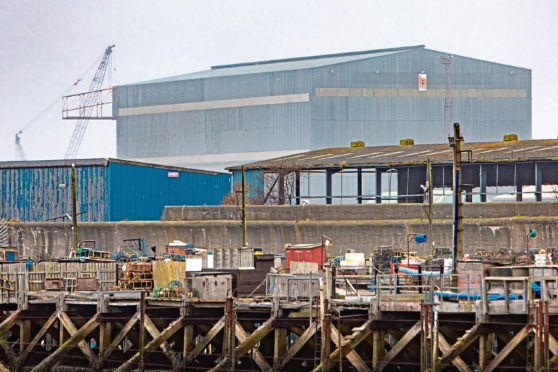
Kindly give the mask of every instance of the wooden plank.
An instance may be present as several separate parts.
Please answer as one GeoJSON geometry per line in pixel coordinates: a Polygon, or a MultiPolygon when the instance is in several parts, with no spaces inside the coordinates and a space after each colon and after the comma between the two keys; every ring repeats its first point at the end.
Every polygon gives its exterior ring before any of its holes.
{"type": "MultiPolygon", "coordinates": [[[[48,371],[50,367],[54,364],[61,355],[66,348],[74,346],[84,339],[88,335],[99,325],[96,315],[89,320],[80,330],[75,332],[69,339],[56,350],[32,369],[32,372],[48,371]]],[[[61,319],[60,315],[58,318],[61,319]]]]}
{"type": "MultiPolygon", "coordinates": [[[[346,356],[347,360],[359,371],[370,371],[370,370],[366,363],[355,350],[351,350],[346,356]]],[[[338,347],[340,346],[339,339],[342,345],[346,340],[346,338],[340,334],[336,327],[331,323],[331,332],[330,337],[334,344],[338,347]]],[[[336,361],[332,361],[333,364],[336,361]]]]}
{"type": "Polygon", "coordinates": [[[103,361],[109,358],[113,351],[117,349],[120,344],[124,339],[128,333],[139,320],[139,313],[135,313],[131,318],[122,328],[105,352],[102,352],[94,365],[94,370],[99,370],[102,366],[103,361]]]}
{"type": "Polygon", "coordinates": [[[288,346],[288,336],[286,328],[276,328],[274,336],[274,366],[278,365],[280,358],[286,353],[288,346]]]}
{"type": "Polygon", "coordinates": [[[319,327],[319,320],[315,320],[310,327],[309,327],[304,331],[293,345],[289,347],[287,351],[280,359],[277,365],[273,367],[273,371],[278,371],[282,369],[302,348],[315,334],[319,327]]]}
{"type": "Polygon", "coordinates": [[[2,338],[8,330],[14,326],[17,323],[21,310],[18,309],[9,315],[0,325],[0,338],[2,338]]]}
{"type": "Polygon", "coordinates": [[[24,351],[26,347],[29,343],[31,339],[31,319],[26,319],[19,321],[20,335],[19,339],[20,353],[24,351]]]}
{"type": "MultiPolygon", "coordinates": [[[[69,340],[78,333],[78,330],[65,312],[59,312],[58,317],[64,327],[68,332],[71,336],[69,340]]],[[[90,363],[94,363],[96,356],[91,349],[88,343],[83,339],[85,336],[77,342],[78,345],[84,355],[89,359],[90,363]]],[[[96,322],[96,326],[100,323],[96,322]]],[[[95,315],[95,319],[98,317],[95,315]]]]}
{"type": "Polygon", "coordinates": [[[46,332],[52,325],[57,318],[57,312],[55,311],[47,320],[36,335],[30,342],[26,349],[20,355],[17,360],[17,365],[22,366],[30,352],[34,349],[46,332]]]}
{"type": "MultiPolygon", "coordinates": [[[[272,369],[271,365],[267,361],[260,351],[255,347],[252,351],[252,358],[258,366],[262,371],[268,371],[272,369]]],[[[249,336],[240,323],[237,320],[235,323],[235,337],[239,340],[241,344],[245,342],[249,336]]]]}
{"type": "Polygon", "coordinates": [[[99,346],[99,351],[102,352],[106,350],[110,346],[111,340],[112,327],[112,323],[110,321],[108,322],[101,322],[100,325],[99,346]]]}
{"type": "MultiPolygon", "coordinates": [[[[369,336],[372,332],[370,325],[373,321],[371,318],[366,323],[359,327],[355,328],[355,332],[348,337],[346,339],[344,343],[330,354],[328,358],[327,357],[328,361],[337,360],[344,357],[352,350],[362,342],[365,338],[369,336]]],[[[320,363],[313,371],[320,371],[324,370],[324,363],[320,363]]]]}
{"type": "MultiPolygon", "coordinates": [[[[513,338],[513,334],[511,335],[508,333],[495,333],[496,338],[497,337],[505,343],[503,344],[508,344],[511,340],[513,338]]],[[[519,348],[515,351],[522,359],[527,360],[528,356],[526,351],[522,348],[519,348]]]]}
{"type": "MultiPolygon", "coordinates": [[[[442,353],[447,354],[451,351],[451,346],[444,337],[440,331],[438,334],[438,346],[442,353]]],[[[460,356],[456,356],[451,361],[454,366],[461,372],[472,372],[460,356]]],[[[443,370],[441,365],[438,361],[436,368],[436,370],[443,370]]]]}
{"type": "Polygon", "coordinates": [[[372,367],[376,367],[384,357],[384,331],[380,330],[374,330],[372,338],[372,367]]]}
{"type": "MultiPolygon", "coordinates": [[[[163,332],[159,333],[159,332],[155,325],[149,317],[145,314],[145,327],[146,329],[153,339],[152,343],[157,339],[163,341],[158,345],[154,347],[160,347],[169,360],[173,363],[173,366],[178,366],[179,361],[171,347],[166,340],[170,337],[177,331],[181,328],[184,316],[179,317],[178,319],[169,324],[169,325],[163,332]],[[162,334],[167,331],[167,336],[162,334]],[[176,328],[171,328],[172,325],[176,328]]],[[[145,350],[149,350],[147,346],[145,350]]]]}
{"type": "MultiPolygon", "coordinates": [[[[234,351],[235,358],[239,358],[246,354],[250,350],[273,330],[273,325],[274,317],[271,317],[259,327],[243,342],[236,347],[234,351]]],[[[217,371],[221,369],[225,366],[229,364],[229,357],[225,357],[213,368],[209,371],[217,371]]]]}
{"type": "Polygon", "coordinates": [[[441,359],[441,364],[446,364],[452,361],[455,357],[460,355],[464,351],[476,340],[479,335],[478,331],[481,324],[475,324],[472,328],[466,331],[465,335],[461,338],[449,349],[447,353],[445,352],[441,359]]]}
{"type": "Polygon", "coordinates": [[[17,355],[9,344],[5,337],[6,332],[16,324],[18,320],[20,314],[20,310],[16,310],[5,319],[0,325],[0,347],[2,348],[8,359],[9,364],[12,366],[16,363],[17,359],[17,355]]]}
{"type": "Polygon", "coordinates": [[[549,349],[552,353],[554,356],[558,355],[558,342],[549,331],[548,335],[549,341],[549,349]]]}
{"type": "Polygon", "coordinates": [[[382,361],[374,368],[373,372],[379,372],[383,370],[406,346],[410,342],[420,333],[421,329],[421,322],[419,321],[413,325],[403,336],[391,350],[387,353],[382,361]]]}
{"type": "Polygon", "coordinates": [[[492,332],[487,334],[481,334],[479,338],[479,367],[481,370],[487,366],[492,358],[492,346],[493,336],[492,332]]]}
{"type": "MultiPolygon", "coordinates": [[[[150,334],[158,334],[158,336],[153,339],[144,347],[144,351],[152,351],[164,344],[168,338],[175,334],[178,330],[182,328],[184,316],[182,316],[170,323],[163,331],[159,333],[156,329],[149,331],[149,328],[152,328],[152,323],[147,316],[145,317],[146,323],[146,328],[150,334]]],[[[139,351],[129,359],[115,370],[115,372],[121,372],[130,371],[139,360],[141,355],[141,351],[139,351]]],[[[174,358],[170,357],[169,359],[173,362],[175,369],[177,369],[178,361],[175,356],[174,358]]],[[[172,349],[169,350],[172,352],[172,349]]]]}
{"type": "Polygon", "coordinates": [[[183,352],[183,359],[185,358],[188,353],[192,351],[195,345],[194,332],[194,325],[185,325],[184,327],[184,331],[183,352]]]}
{"type": "Polygon", "coordinates": [[[191,353],[188,354],[184,360],[183,365],[187,365],[193,361],[198,354],[202,352],[205,348],[215,337],[223,328],[225,324],[225,316],[222,316],[212,327],[208,332],[204,338],[195,346],[191,353]]]}
{"type": "Polygon", "coordinates": [[[510,341],[496,356],[487,366],[482,372],[492,372],[523,340],[532,330],[532,328],[529,324],[520,330],[510,341]]]}

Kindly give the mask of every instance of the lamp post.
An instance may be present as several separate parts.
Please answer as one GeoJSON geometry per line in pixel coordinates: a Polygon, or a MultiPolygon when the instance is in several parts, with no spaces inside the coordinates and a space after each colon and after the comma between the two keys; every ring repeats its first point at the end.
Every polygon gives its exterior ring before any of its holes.
{"type": "Polygon", "coordinates": [[[324,256],[323,258],[323,262],[327,261],[327,247],[331,245],[332,245],[332,239],[324,235],[321,236],[322,244],[322,248],[324,256]]]}
{"type": "Polygon", "coordinates": [[[526,235],[526,250],[529,264],[531,264],[531,259],[529,245],[529,238],[535,238],[537,234],[536,230],[532,229],[530,229],[530,230],[526,235]]]}
{"type": "Polygon", "coordinates": [[[413,233],[409,233],[407,236],[407,263],[408,269],[410,266],[410,243],[413,239],[414,237],[415,242],[419,243],[423,243],[427,241],[428,240],[428,236],[424,234],[413,233]]]}

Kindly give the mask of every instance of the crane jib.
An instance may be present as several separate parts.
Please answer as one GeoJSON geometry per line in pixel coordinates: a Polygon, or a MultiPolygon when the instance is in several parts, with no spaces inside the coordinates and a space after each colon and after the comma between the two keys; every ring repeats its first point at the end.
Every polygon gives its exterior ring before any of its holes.
{"type": "MultiPolygon", "coordinates": [[[[83,119],[77,121],[69,144],[64,157],[66,159],[74,159],[77,155],[87,127],[89,119],[83,119]]],[[[104,80],[111,56],[112,50],[116,45],[112,45],[107,47],[103,56],[90,85],[89,92],[91,92],[99,90],[104,80]]],[[[86,99],[83,106],[82,116],[86,118],[89,117],[95,108],[96,99],[97,99],[95,95],[86,95],[86,99]]]]}

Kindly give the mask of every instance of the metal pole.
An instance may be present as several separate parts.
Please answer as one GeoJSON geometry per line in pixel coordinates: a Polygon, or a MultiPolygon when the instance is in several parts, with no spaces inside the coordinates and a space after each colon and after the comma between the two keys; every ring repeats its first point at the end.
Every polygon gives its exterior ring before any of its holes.
{"type": "Polygon", "coordinates": [[[75,164],[72,164],[71,174],[72,194],[72,214],[73,246],[73,250],[77,252],[78,246],[78,240],[77,217],[77,207],[76,184],[76,179],[75,164]]]}
{"type": "Polygon", "coordinates": [[[242,247],[247,247],[247,233],[246,218],[246,214],[245,193],[245,169],[243,164],[242,167],[242,247]]]}
{"type": "Polygon", "coordinates": [[[431,161],[428,157],[427,166],[427,172],[428,190],[427,188],[428,194],[428,208],[429,230],[429,250],[430,256],[433,256],[433,239],[432,235],[433,225],[433,193],[432,172],[431,161]]]}

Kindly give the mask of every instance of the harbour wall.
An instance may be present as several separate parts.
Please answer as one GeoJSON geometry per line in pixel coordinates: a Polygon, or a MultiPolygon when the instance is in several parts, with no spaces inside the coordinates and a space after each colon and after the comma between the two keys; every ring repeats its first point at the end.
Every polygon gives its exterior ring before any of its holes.
{"type": "MultiPolygon", "coordinates": [[[[397,249],[407,249],[407,235],[411,233],[429,233],[427,206],[414,204],[387,204],[383,205],[317,206],[250,206],[247,210],[248,221],[247,230],[248,246],[262,248],[267,253],[283,253],[285,244],[320,242],[323,234],[334,240],[334,246],[329,254],[336,254],[351,249],[367,253],[382,245],[390,245],[397,249]]],[[[144,238],[147,251],[154,245],[160,253],[168,243],[176,239],[186,242],[192,242],[201,247],[216,248],[240,247],[242,243],[242,233],[239,208],[234,206],[166,207],[161,221],[88,222],[78,224],[79,240],[96,240],[96,247],[117,252],[124,239],[144,238]]],[[[526,234],[531,229],[537,229],[537,237],[529,241],[530,247],[545,248],[557,246],[558,228],[558,203],[515,203],[469,204],[464,207],[464,226],[463,239],[466,254],[477,249],[524,248],[526,244],[526,234]]],[[[21,257],[66,257],[72,249],[72,231],[70,223],[54,222],[25,223],[9,222],[10,246],[17,247],[21,257]]],[[[434,205],[433,233],[430,237],[437,247],[452,247],[452,234],[451,205],[434,205]]],[[[417,244],[413,242],[410,249],[426,255],[429,244],[417,244]]]]}

